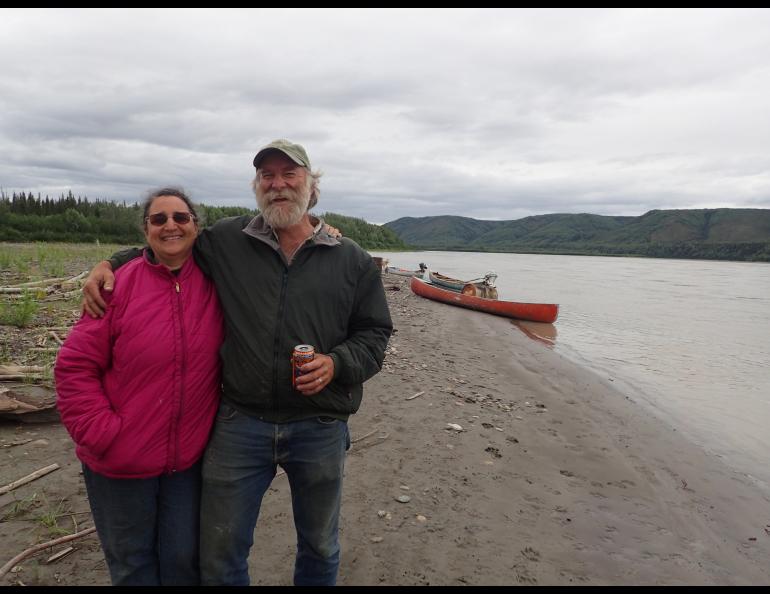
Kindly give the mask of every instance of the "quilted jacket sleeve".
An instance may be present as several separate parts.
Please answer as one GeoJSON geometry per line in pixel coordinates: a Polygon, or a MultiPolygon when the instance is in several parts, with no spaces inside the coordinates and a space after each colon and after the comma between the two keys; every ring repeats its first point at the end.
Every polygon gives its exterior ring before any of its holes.
{"type": "Polygon", "coordinates": [[[121,430],[121,419],[112,408],[103,388],[102,378],[111,361],[111,340],[110,331],[114,308],[110,307],[103,318],[94,319],[86,315],[76,324],[60,350],[54,370],[57,394],[57,404],[62,421],[76,444],[98,458],[102,456],[121,430]]]}

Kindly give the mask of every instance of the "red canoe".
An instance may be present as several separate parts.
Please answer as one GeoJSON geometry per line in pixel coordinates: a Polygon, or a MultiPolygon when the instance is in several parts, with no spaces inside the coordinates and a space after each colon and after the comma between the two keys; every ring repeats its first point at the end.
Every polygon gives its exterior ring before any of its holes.
{"type": "Polygon", "coordinates": [[[547,323],[553,323],[558,317],[558,304],[523,303],[482,298],[442,289],[413,276],[410,283],[412,291],[418,295],[430,299],[458,306],[481,311],[511,318],[547,323]]]}

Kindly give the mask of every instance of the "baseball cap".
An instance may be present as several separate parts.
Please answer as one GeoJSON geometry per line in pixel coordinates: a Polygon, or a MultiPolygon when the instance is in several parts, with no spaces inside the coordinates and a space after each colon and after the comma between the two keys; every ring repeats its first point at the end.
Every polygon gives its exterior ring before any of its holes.
{"type": "Polygon", "coordinates": [[[301,145],[293,143],[285,139],[276,139],[259,150],[254,159],[253,164],[255,168],[259,168],[262,161],[271,151],[280,151],[297,164],[310,169],[310,161],[305,150],[301,145]]]}

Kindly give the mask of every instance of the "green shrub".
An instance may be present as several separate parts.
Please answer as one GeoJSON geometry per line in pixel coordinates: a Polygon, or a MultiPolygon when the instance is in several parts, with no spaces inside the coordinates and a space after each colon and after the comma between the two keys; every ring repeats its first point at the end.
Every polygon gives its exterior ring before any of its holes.
{"type": "Polygon", "coordinates": [[[20,328],[25,327],[33,320],[39,308],[39,304],[35,297],[35,293],[31,291],[25,291],[19,299],[2,304],[2,308],[0,320],[3,324],[16,326],[20,328]]]}

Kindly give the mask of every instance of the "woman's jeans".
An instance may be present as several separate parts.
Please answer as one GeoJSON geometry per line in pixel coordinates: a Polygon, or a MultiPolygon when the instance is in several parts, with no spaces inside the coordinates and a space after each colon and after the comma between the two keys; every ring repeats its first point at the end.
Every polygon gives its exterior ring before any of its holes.
{"type": "Polygon", "coordinates": [[[198,556],[200,505],[200,461],[189,470],[147,479],[113,479],[94,472],[83,464],[83,472],[93,517],[106,559],[113,586],[137,586],[198,585],[200,581],[198,556]]]}
{"type": "MultiPolygon", "coordinates": [[[[225,403],[221,403],[215,426],[204,456],[201,510],[201,578],[203,585],[249,585],[248,558],[263,497],[276,473],[278,464],[285,470],[290,484],[297,545],[294,578],[295,585],[335,585],[339,564],[338,524],[345,454],[350,444],[347,423],[328,417],[319,417],[282,424],[269,423],[241,413],[225,403]]],[[[271,547],[272,542],[258,542],[258,547],[271,547]]]]}

